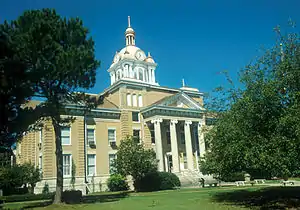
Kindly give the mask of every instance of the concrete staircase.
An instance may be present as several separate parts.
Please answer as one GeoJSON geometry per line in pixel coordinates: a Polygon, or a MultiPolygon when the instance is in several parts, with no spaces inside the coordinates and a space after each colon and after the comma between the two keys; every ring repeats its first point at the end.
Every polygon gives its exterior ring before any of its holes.
{"type": "Polygon", "coordinates": [[[202,184],[198,181],[202,178],[204,179],[206,184],[212,182],[216,182],[216,180],[212,177],[214,176],[208,175],[204,175],[200,172],[196,170],[185,170],[178,173],[174,173],[179,177],[181,184],[181,186],[184,187],[200,187],[201,185],[202,184]]]}

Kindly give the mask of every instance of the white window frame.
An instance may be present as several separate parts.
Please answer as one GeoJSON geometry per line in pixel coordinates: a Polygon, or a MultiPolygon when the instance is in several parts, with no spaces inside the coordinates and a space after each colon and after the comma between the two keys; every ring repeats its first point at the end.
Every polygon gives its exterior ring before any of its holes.
{"type": "Polygon", "coordinates": [[[43,166],[43,158],[42,154],[39,154],[39,170],[42,174],[43,166]]]}
{"type": "Polygon", "coordinates": [[[117,157],[116,153],[109,153],[108,156],[108,171],[109,169],[108,173],[111,174],[111,168],[110,155],[114,155],[115,159],[114,157],[114,161],[117,157]]]}
{"type": "Polygon", "coordinates": [[[139,107],[143,107],[143,98],[141,94],[139,94],[138,97],[138,105],[139,107]]]}
{"type": "Polygon", "coordinates": [[[42,139],[43,135],[42,137],[43,133],[43,130],[40,130],[39,133],[39,143],[42,144],[42,139]]]}
{"type": "Polygon", "coordinates": [[[126,96],[127,98],[126,97],[127,102],[127,106],[132,106],[132,96],[129,92],[126,96]]]}
{"type": "Polygon", "coordinates": [[[142,139],[141,133],[142,135],[141,130],[140,128],[133,128],[133,132],[134,134],[134,130],[138,130],[139,132],[139,143],[141,143],[142,139]]]}
{"type": "Polygon", "coordinates": [[[114,140],[110,140],[109,138],[109,134],[108,137],[108,142],[110,145],[110,142],[116,142],[117,138],[116,140],[116,128],[108,128],[107,131],[107,135],[109,132],[109,130],[114,130],[114,137],[115,135],[114,140]]]}
{"type": "Polygon", "coordinates": [[[96,164],[97,166],[96,161],[96,154],[88,154],[87,157],[87,176],[96,176],[97,172],[96,173],[97,169],[96,171],[96,164]],[[94,174],[89,174],[89,165],[88,162],[89,164],[88,157],[88,156],[94,156],[94,174]]]}
{"type": "Polygon", "coordinates": [[[138,103],[137,102],[137,96],[138,95],[134,94],[132,96],[132,105],[133,107],[137,107],[138,103]]]}
{"type": "Polygon", "coordinates": [[[71,126],[62,126],[61,129],[61,144],[64,145],[71,145],[71,126]],[[62,139],[62,128],[65,128],[63,127],[69,128],[69,144],[63,144],[62,139]]]}
{"type": "MultiPolygon", "coordinates": [[[[64,169],[63,172],[63,177],[71,177],[72,175],[72,154],[63,154],[63,158],[65,156],[69,156],[70,158],[70,164],[69,175],[65,175],[64,173],[64,169]]],[[[63,170],[64,168],[64,163],[63,165],[63,170]]],[[[64,158],[63,159],[64,161],[64,158]]]]}
{"type": "Polygon", "coordinates": [[[132,122],[135,123],[140,123],[140,113],[136,111],[132,111],[132,115],[133,113],[137,113],[138,117],[138,121],[133,121],[133,117],[132,119],[132,122]]]}
{"type": "Polygon", "coordinates": [[[87,135],[86,134],[87,140],[87,145],[89,145],[88,132],[88,130],[93,130],[94,132],[93,131],[94,135],[94,143],[96,146],[96,132],[95,128],[91,128],[87,127],[86,129],[87,135]]]}

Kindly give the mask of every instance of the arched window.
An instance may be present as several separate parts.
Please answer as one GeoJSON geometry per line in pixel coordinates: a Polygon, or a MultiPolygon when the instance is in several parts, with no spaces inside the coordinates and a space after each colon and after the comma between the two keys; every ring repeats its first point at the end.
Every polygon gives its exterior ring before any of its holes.
{"type": "Polygon", "coordinates": [[[143,73],[143,69],[139,69],[139,80],[145,81],[144,80],[143,73]]]}
{"type": "Polygon", "coordinates": [[[135,69],[134,72],[134,77],[132,78],[137,79],[138,77],[137,72],[138,70],[139,69],[135,69]]]}
{"type": "Polygon", "coordinates": [[[128,106],[132,106],[131,99],[131,94],[127,94],[127,104],[128,106]]]}
{"type": "Polygon", "coordinates": [[[139,95],[138,98],[138,106],[141,107],[143,106],[142,95],[139,95]]]}
{"type": "Polygon", "coordinates": [[[132,102],[133,106],[137,107],[135,106],[137,106],[137,95],[135,94],[133,94],[132,102]]]}

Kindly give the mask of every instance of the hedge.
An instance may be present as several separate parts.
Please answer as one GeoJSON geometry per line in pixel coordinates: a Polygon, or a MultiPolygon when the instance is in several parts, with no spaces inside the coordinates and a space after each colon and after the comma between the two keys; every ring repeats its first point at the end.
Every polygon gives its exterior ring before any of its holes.
{"type": "Polygon", "coordinates": [[[76,204],[81,202],[82,200],[82,191],[78,190],[67,190],[63,192],[62,197],[62,201],[68,204],[76,204]]]}
{"type": "Polygon", "coordinates": [[[126,183],[126,178],[125,178],[122,176],[118,174],[115,174],[111,175],[109,179],[107,181],[107,185],[110,191],[114,192],[119,191],[127,191],[129,188],[127,181],[126,183]]]}
{"type": "Polygon", "coordinates": [[[52,199],[53,201],[55,193],[50,193],[48,194],[28,194],[16,195],[4,196],[0,197],[0,201],[1,200],[8,203],[11,202],[18,202],[27,201],[44,200],[48,200],[52,199]]]}
{"type": "Polygon", "coordinates": [[[175,174],[167,172],[153,172],[147,174],[142,178],[139,180],[135,180],[135,190],[138,191],[147,192],[151,191],[166,190],[173,189],[181,186],[180,180],[179,179],[175,174]]]}

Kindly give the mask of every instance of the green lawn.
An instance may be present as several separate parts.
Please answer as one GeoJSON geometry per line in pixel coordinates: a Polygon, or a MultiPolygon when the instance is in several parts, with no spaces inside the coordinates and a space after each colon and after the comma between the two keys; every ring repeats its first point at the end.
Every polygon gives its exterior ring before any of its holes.
{"type": "MultiPolygon", "coordinates": [[[[287,187],[283,188],[273,187],[260,187],[233,187],[211,188],[185,189],[170,191],[166,191],[146,193],[131,193],[125,197],[120,196],[105,198],[100,194],[90,195],[85,197],[85,203],[82,204],[70,205],[65,204],[61,205],[49,205],[45,207],[34,208],[37,209],[51,210],[58,209],[73,209],[96,210],[141,210],[145,209],[158,210],[179,210],[183,209],[196,210],[202,209],[206,210],[239,209],[246,209],[249,207],[254,207],[258,209],[264,208],[269,209],[275,205],[279,205],[281,207],[300,207],[300,199],[297,197],[293,197],[294,195],[299,196],[300,188],[296,187],[287,187]],[[291,196],[282,202],[282,195],[291,196]],[[288,202],[290,198],[293,203],[288,202]]],[[[14,209],[18,209],[35,205],[41,206],[42,203],[31,202],[29,203],[13,203],[4,205],[7,208],[14,209]]]]}

